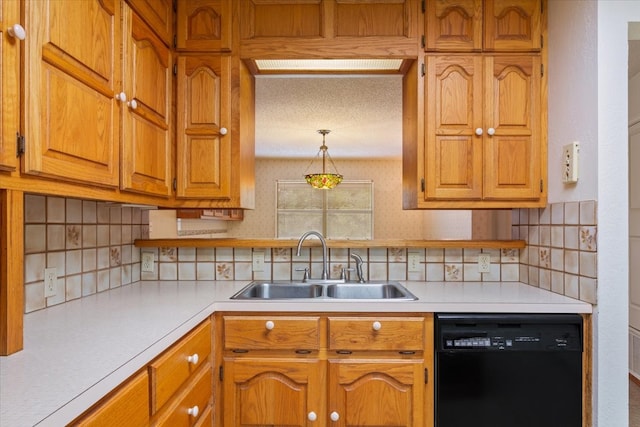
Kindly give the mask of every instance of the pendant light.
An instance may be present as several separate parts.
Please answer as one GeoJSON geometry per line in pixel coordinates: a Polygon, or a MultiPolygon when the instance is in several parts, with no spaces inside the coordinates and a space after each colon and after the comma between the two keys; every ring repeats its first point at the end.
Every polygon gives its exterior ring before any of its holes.
{"type": "MultiPolygon", "coordinates": [[[[336,187],[343,180],[343,176],[339,174],[335,165],[328,152],[328,148],[325,142],[325,137],[331,130],[321,129],[317,131],[317,132],[323,135],[322,144],[316,156],[317,159],[322,154],[322,173],[318,173],[306,174],[305,177],[306,182],[316,189],[331,189],[336,187]],[[336,173],[327,173],[326,166],[327,158],[328,158],[336,173]]],[[[313,159],[309,166],[310,168],[313,164],[313,159]]]]}

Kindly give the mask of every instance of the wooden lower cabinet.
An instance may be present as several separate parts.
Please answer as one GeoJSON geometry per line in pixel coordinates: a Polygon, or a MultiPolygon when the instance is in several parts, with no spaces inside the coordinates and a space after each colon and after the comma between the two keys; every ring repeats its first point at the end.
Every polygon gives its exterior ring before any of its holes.
{"type": "Polygon", "coordinates": [[[99,402],[71,423],[72,426],[107,426],[130,427],[158,426],[167,427],[188,427],[213,426],[213,371],[211,362],[212,340],[212,320],[207,319],[180,339],[136,374],[130,378],[99,402]]]}
{"type": "Polygon", "coordinates": [[[75,426],[92,427],[115,425],[123,427],[136,427],[147,426],[149,423],[149,377],[145,369],[128,380],[89,412],[71,425],[75,426]]]}
{"type": "Polygon", "coordinates": [[[308,313],[300,314],[298,323],[292,315],[283,316],[260,313],[255,315],[218,315],[216,328],[221,331],[219,348],[220,366],[218,409],[223,415],[215,421],[218,426],[371,426],[433,426],[433,386],[428,380],[428,374],[433,368],[432,348],[433,338],[432,316],[384,315],[377,317],[353,315],[317,317],[317,321],[308,313]],[[247,327],[244,335],[238,325],[244,323],[247,327]]]}

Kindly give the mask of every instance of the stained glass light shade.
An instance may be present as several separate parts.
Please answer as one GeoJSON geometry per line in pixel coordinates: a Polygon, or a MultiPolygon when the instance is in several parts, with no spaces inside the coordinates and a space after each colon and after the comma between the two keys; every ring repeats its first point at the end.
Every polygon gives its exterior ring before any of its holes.
{"type": "MultiPolygon", "coordinates": [[[[323,135],[323,141],[319,151],[316,157],[320,157],[322,154],[322,173],[318,173],[306,174],[305,177],[306,182],[316,189],[332,189],[342,182],[343,178],[341,174],[337,173],[337,169],[328,153],[328,148],[325,143],[325,136],[331,131],[322,129],[317,132],[323,135]],[[327,172],[326,167],[327,157],[336,171],[335,173],[327,172]]],[[[313,160],[311,165],[313,164],[313,160]]]]}

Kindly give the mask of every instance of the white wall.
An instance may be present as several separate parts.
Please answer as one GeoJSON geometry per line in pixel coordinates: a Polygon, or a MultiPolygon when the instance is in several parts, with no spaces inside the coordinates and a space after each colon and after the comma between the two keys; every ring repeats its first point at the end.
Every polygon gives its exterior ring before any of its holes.
{"type": "Polygon", "coordinates": [[[549,43],[550,51],[549,70],[550,84],[549,91],[550,201],[584,200],[595,197],[598,203],[598,304],[594,309],[595,346],[594,377],[594,426],[628,426],[628,240],[628,230],[627,55],[627,30],[629,21],[640,21],[640,2],[607,0],[569,1],[549,0],[549,43]],[[581,143],[581,181],[573,188],[564,187],[555,177],[554,166],[558,164],[558,147],[575,139],[581,143]]]}

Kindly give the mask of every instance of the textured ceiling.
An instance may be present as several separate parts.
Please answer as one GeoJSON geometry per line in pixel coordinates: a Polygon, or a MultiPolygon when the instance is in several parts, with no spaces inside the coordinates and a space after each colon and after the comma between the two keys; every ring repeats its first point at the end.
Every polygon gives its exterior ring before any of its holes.
{"type": "Polygon", "coordinates": [[[323,137],[316,132],[320,129],[328,129],[332,132],[325,137],[331,158],[401,158],[402,134],[402,75],[374,75],[368,76],[256,76],[256,122],[255,126],[256,142],[256,156],[264,158],[310,158],[316,156],[323,137]]]}

